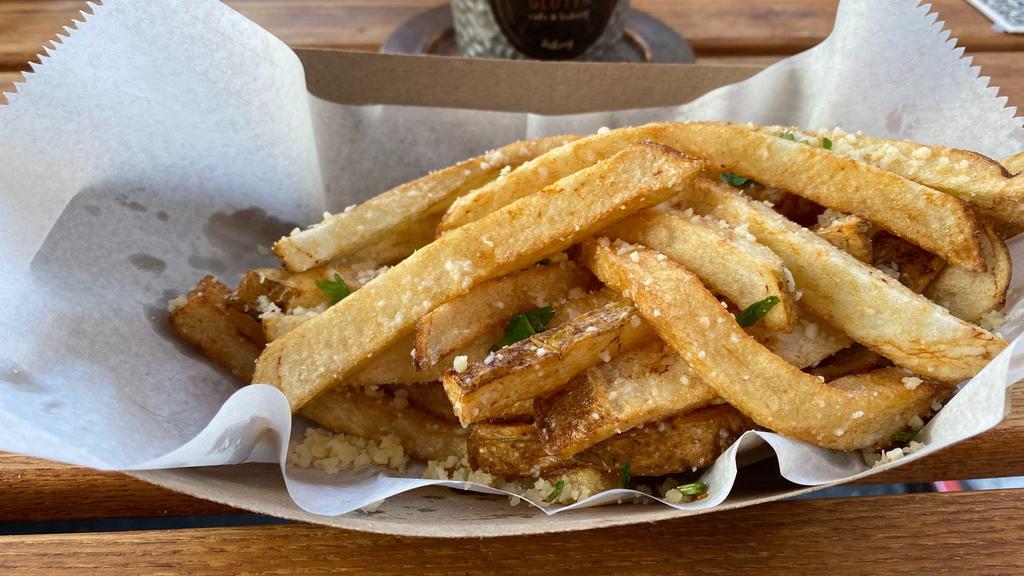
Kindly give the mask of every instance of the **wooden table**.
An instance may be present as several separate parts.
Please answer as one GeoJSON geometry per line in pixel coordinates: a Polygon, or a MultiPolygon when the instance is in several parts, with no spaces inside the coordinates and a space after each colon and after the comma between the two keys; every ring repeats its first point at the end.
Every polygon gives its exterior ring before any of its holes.
{"type": "MultiPolygon", "coordinates": [[[[15,455],[0,454],[0,531],[66,533],[0,536],[0,574],[109,573],[284,573],[313,571],[398,573],[593,573],[658,574],[687,571],[722,574],[821,571],[838,574],[959,572],[999,574],[1024,571],[1024,491],[1005,490],[792,501],[692,519],[571,534],[486,540],[437,541],[362,534],[296,524],[238,527],[260,521],[237,510],[170,492],[117,473],[96,472],[15,455]],[[133,519],[136,527],[158,518],[187,517],[194,523],[215,527],[69,533],[86,525],[73,522],[104,519],[100,529],[112,530],[117,518],[133,519]]],[[[656,15],[686,35],[701,62],[768,63],[816,44],[830,31],[836,3],[812,0],[719,0],[633,0],[636,7],[656,15]]],[[[395,27],[414,14],[440,3],[436,0],[234,0],[227,3],[294,46],[375,50],[395,27]]],[[[870,479],[872,483],[915,482],[1024,475],[1024,390],[1012,393],[1016,409],[1000,427],[913,465],[870,479]]],[[[936,0],[932,3],[1011,104],[1024,104],[1024,37],[993,33],[989,21],[961,0],[936,0]]],[[[37,51],[82,5],[76,1],[3,0],[0,4],[0,90],[8,90],[37,51]]]]}

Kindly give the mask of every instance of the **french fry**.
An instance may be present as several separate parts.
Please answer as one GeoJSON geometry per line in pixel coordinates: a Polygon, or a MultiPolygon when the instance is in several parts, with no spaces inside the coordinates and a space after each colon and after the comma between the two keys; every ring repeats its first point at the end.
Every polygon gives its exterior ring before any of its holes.
{"type": "Polygon", "coordinates": [[[838,129],[813,132],[789,128],[765,127],[763,131],[773,133],[782,130],[792,132],[798,140],[806,138],[812,146],[819,146],[822,136],[831,139],[831,152],[868,163],[934,189],[956,197],[1004,220],[1019,225],[1024,225],[1024,178],[1014,178],[1012,172],[995,160],[974,152],[941,146],[920,144],[916,142],[868,136],[860,133],[850,134],[838,129]]]}
{"type": "Polygon", "coordinates": [[[281,338],[302,324],[316,316],[316,313],[298,314],[288,314],[271,312],[262,314],[260,318],[266,343],[272,342],[281,338]]]}
{"type": "Polygon", "coordinates": [[[525,161],[572,140],[573,136],[556,136],[527,141],[516,142],[485,154],[454,165],[392,189],[342,213],[326,216],[323,222],[283,238],[274,245],[274,252],[290,272],[302,272],[354,253],[364,247],[383,240],[389,236],[401,236],[405,228],[435,212],[443,212],[455,198],[495,178],[503,168],[517,166],[525,161]]]}
{"type": "Polygon", "coordinates": [[[984,262],[979,241],[980,230],[974,214],[961,200],[869,165],[816,148],[758,132],[755,128],[723,123],[663,123],[621,129],[580,139],[531,160],[515,171],[461,198],[451,206],[440,225],[442,231],[451,230],[481,217],[559,178],[585,168],[602,158],[638,141],[659,142],[688,154],[713,160],[715,169],[743,175],[767,186],[783,189],[835,210],[859,215],[884,229],[950,261],[976,271],[983,271],[984,262]]]}
{"type": "Polygon", "coordinates": [[[229,299],[229,304],[253,316],[259,316],[263,311],[264,303],[271,303],[287,313],[300,308],[312,309],[326,303],[328,298],[316,285],[316,281],[333,280],[336,274],[340,275],[351,289],[358,289],[361,285],[358,269],[348,266],[326,266],[293,275],[282,268],[260,268],[247,271],[243,276],[238,287],[229,299]]]}
{"type": "Polygon", "coordinates": [[[450,370],[444,374],[444,388],[463,426],[505,414],[516,404],[560,389],[576,374],[604,359],[609,359],[622,351],[654,338],[653,332],[635,316],[635,309],[625,301],[612,303],[581,315],[562,325],[501,349],[479,362],[471,364],[464,371],[450,370]]]}
{"type": "Polygon", "coordinates": [[[633,476],[654,476],[681,472],[708,466],[744,432],[752,427],[751,421],[730,406],[715,406],[672,417],[616,435],[567,459],[546,454],[536,428],[528,424],[476,424],[471,428],[468,443],[469,461],[474,468],[505,477],[527,477],[535,474],[550,475],[566,469],[585,467],[608,473],[619,473],[627,462],[633,476]]]}
{"type": "Polygon", "coordinates": [[[370,262],[379,265],[392,265],[406,258],[416,250],[428,244],[434,240],[437,227],[443,214],[439,213],[424,216],[420,219],[394,230],[382,239],[366,246],[349,255],[339,257],[326,266],[350,266],[370,262]]]}
{"type": "Polygon", "coordinates": [[[401,389],[412,405],[427,412],[440,419],[458,425],[458,420],[454,414],[451,403],[448,399],[440,382],[422,382],[422,383],[398,385],[394,387],[397,395],[401,389]]]}
{"type": "Polygon", "coordinates": [[[841,215],[829,220],[811,229],[837,248],[850,254],[862,262],[871,263],[873,259],[873,251],[871,231],[872,227],[868,221],[856,215],[841,215]]]}
{"type": "Polygon", "coordinates": [[[393,397],[385,394],[370,396],[360,389],[340,388],[330,391],[307,404],[301,411],[301,415],[337,433],[343,433],[369,438],[379,438],[390,433],[397,436],[406,452],[417,458],[425,460],[444,460],[450,456],[460,457],[466,453],[466,432],[456,424],[446,422],[418,409],[404,406],[393,397]]]}
{"type": "Polygon", "coordinates": [[[846,376],[866,372],[889,365],[888,360],[867,348],[859,345],[855,345],[840,351],[823,361],[808,372],[813,375],[822,377],[827,382],[846,376]]]}
{"type": "Polygon", "coordinates": [[[801,369],[817,365],[820,361],[853,344],[853,340],[840,330],[834,327],[811,312],[804,306],[799,306],[799,317],[797,326],[789,333],[767,330],[757,325],[746,328],[747,332],[753,335],[767,348],[790,364],[801,369]]]}
{"type": "Polygon", "coordinates": [[[615,435],[652,421],[704,407],[716,400],[715,392],[702,383],[686,364],[659,340],[626,352],[605,363],[595,365],[573,378],[565,388],[552,395],[534,400],[534,419],[546,453],[562,458],[567,458],[615,435]]]}
{"type": "Polygon", "coordinates": [[[874,252],[872,262],[875,267],[896,278],[903,284],[916,293],[921,293],[931,284],[946,266],[945,261],[940,257],[930,253],[900,238],[891,235],[884,231],[876,234],[873,239],[874,252]]]}
{"type": "MultiPolygon", "coordinates": [[[[702,285],[696,276],[674,262],[658,260],[652,251],[638,246],[634,252],[620,254],[610,246],[588,240],[581,251],[581,259],[603,282],[626,295],[659,336],[687,362],[698,376],[722,398],[760,425],[785,435],[839,450],[855,450],[889,443],[895,434],[905,429],[910,418],[926,416],[934,399],[945,399],[953,388],[920,379],[908,380],[905,372],[892,368],[842,378],[827,385],[816,377],[802,372],[768,350],[740,328],[734,319],[702,285]],[[708,324],[692,322],[692,318],[708,318],[708,324]]],[[[864,267],[850,255],[836,251],[851,263],[864,267]]],[[[835,249],[809,231],[806,232],[831,250],[835,249]]]]}
{"type": "Polygon", "coordinates": [[[168,321],[172,327],[183,339],[199,349],[206,357],[229,372],[243,382],[248,383],[252,375],[256,360],[264,345],[263,337],[258,322],[246,314],[226,306],[230,292],[228,288],[212,276],[207,275],[186,295],[184,302],[171,310],[168,321]]]}
{"type": "Polygon", "coordinates": [[[852,338],[902,366],[927,377],[946,382],[958,382],[974,376],[1006,346],[1005,339],[964,322],[886,275],[832,246],[813,233],[785,219],[767,207],[744,198],[724,184],[702,178],[683,196],[696,210],[709,213],[738,225],[747,225],[751,233],[780,256],[793,275],[803,295],[801,303],[830,324],[840,328],[852,338]]]}
{"type": "Polygon", "coordinates": [[[1016,176],[1023,172],[1024,172],[1024,151],[1004,158],[1000,162],[1007,172],[1016,176]]]}
{"type": "Polygon", "coordinates": [[[663,146],[648,144],[628,148],[617,155],[509,205],[480,220],[437,239],[351,295],[282,338],[270,343],[258,360],[253,381],[279,386],[295,410],[344,379],[374,356],[412,330],[417,320],[436,306],[466,292],[476,284],[526,266],[551,253],[556,252],[627,216],[663,201],[682,190],[703,167],[703,163],[663,146]]]}
{"type": "Polygon", "coordinates": [[[974,272],[958,266],[946,266],[924,292],[925,296],[947,309],[955,316],[969,322],[978,322],[986,313],[1001,309],[1004,305],[1012,271],[1012,264],[1009,252],[1003,240],[990,228],[986,226],[983,247],[987,264],[987,271],[983,273],[974,272]]]}
{"type": "Polygon", "coordinates": [[[697,274],[710,289],[726,297],[741,309],[775,295],[780,300],[764,318],[763,322],[771,329],[786,332],[791,331],[796,320],[794,295],[787,285],[784,266],[778,256],[751,239],[746,238],[727,227],[716,224],[713,220],[699,217],[687,217],[682,214],[648,211],[616,224],[602,233],[628,242],[643,244],[680,263],[697,274]]]}
{"type": "Polygon", "coordinates": [[[556,264],[533,267],[479,284],[465,294],[440,305],[417,322],[415,342],[417,366],[433,366],[442,358],[460,349],[482,333],[504,326],[512,315],[564,301],[574,291],[581,292],[593,290],[598,284],[589,271],[568,261],[556,264]]]}

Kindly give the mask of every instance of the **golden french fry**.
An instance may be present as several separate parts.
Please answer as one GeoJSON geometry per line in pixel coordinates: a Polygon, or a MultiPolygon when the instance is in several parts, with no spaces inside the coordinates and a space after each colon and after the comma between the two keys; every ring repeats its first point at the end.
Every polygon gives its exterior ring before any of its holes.
{"type": "Polygon", "coordinates": [[[299,272],[323,265],[391,236],[400,236],[405,228],[435,212],[443,212],[455,198],[493,179],[506,167],[515,167],[527,160],[572,140],[573,136],[556,136],[527,141],[516,142],[401,185],[341,213],[326,216],[323,222],[283,238],[274,245],[274,251],[289,271],[299,272]]]}
{"type": "Polygon", "coordinates": [[[475,220],[562,177],[587,167],[602,158],[638,141],[658,142],[692,155],[709,159],[717,171],[728,171],[752,178],[764,185],[782,189],[838,211],[856,214],[893,233],[952,262],[977,271],[983,270],[984,263],[978,238],[980,231],[975,215],[961,200],[872,166],[817,148],[758,132],[756,128],[724,123],[656,123],[617,130],[580,139],[531,160],[515,171],[461,198],[451,206],[440,225],[443,232],[475,220]]]}
{"type": "Polygon", "coordinates": [[[1012,264],[1008,250],[1002,239],[991,228],[986,227],[983,248],[986,257],[987,271],[982,273],[974,272],[958,266],[946,266],[924,292],[925,296],[947,309],[955,316],[969,322],[978,322],[985,314],[1002,308],[1005,302],[1007,290],[1011,279],[1012,264]]]}
{"type": "Polygon", "coordinates": [[[953,196],[1011,223],[1024,225],[1024,178],[1014,178],[1012,172],[995,160],[974,152],[941,146],[920,144],[916,142],[868,136],[860,133],[850,134],[839,129],[818,131],[803,131],[791,128],[766,127],[761,130],[772,134],[781,131],[792,132],[797,140],[806,139],[812,147],[819,147],[823,136],[831,139],[831,152],[867,163],[953,196]]]}
{"type": "Polygon", "coordinates": [[[405,396],[410,404],[429,413],[434,416],[449,423],[458,424],[458,420],[454,414],[451,403],[448,399],[440,382],[421,382],[423,383],[397,385],[392,388],[396,397],[405,396]]]}
{"type": "Polygon", "coordinates": [[[504,326],[512,315],[565,301],[573,291],[583,293],[597,287],[598,283],[588,271],[568,261],[545,266],[538,266],[481,283],[465,294],[440,305],[417,322],[415,344],[417,365],[428,366],[436,364],[441,358],[459,350],[482,333],[504,326]]]}
{"type": "Polygon", "coordinates": [[[776,255],[750,238],[710,219],[674,213],[647,211],[614,225],[602,233],[628,242],[642,244],[659,252],[690,269],[712,290],[723,295],[741,309],[772,296],[780,300],[763,319],[764,324],[771,329],[786,332],[791,330],[796,320],[795,300],[792,290],[788,288],[783,263],[776,255]]]}
{"type": "Polygon", "coordinates": [[[834,247],[813,233],[785,219],[767,207],[744,198],[726,185],[702,177],[684,195],[685,201],[699,211],[710,213],[738,225],[746,225],[751,233],[782,258],[803,295],[801,303],[833,326],[838,327],[852,338],[904,367],[930,378],[947,382],[958,382],[974,376],[1006,346],[1005,339],[964,322],[886,275],[834,247]]]}
{"type": "Polygon", "coordinates": [[[251,315],[258,316],[266,311],[265,307],[271,304],[286,312],[291,312],[301,308],[312,309],[327,303],[328,298],[316,285],[316,281],[334,281],[336,274],[341,276],[348,287],[354,290],[360,287],[367,271],[372,274],[375,265],[364,264],[356,266],[326,266],[295,274],[276,268],[260,268],[250,270],[243,275],[238,287],[229,299],[229,304],[251,315]]]}
{"type": "Polygon", "coordinates": [[[812,229],[820,236],[837,248],[850,254],[862,262],[869,263],[873,262],[872,227],[868,221],[858,216],[840,214],[833,218],[828,219],[812,229]]]}
{"type": "Polygon", "coordinates": [[[209,360],[225,369],[244,383],[248,383],[253,371],[256,359],[264,346],[263,336],[258,322],[248,315],[228,306],[229,289],[212,276],[207,275],[186,295],[184,302],[172,302],[169,317],[169,324],[183,339],[199,349],[209,360]]]}
{"type": "Polygon", "coordinates": [[[524,477],[536,474],[548,475],[580,466],[610,473],[619,473],[628,462],[632,476],[651,476],[675,473],[708,466],[745,431],[752,428],[751,421],[730,406],[715,406],[668,418],[619,434],[571,457],[561,458],[545,453],[536,428],[528,424],[507,425],[486,423],[477,424],[471,427],[468,444],[469,460],[473,467],[497,475],[508,477],[524,477]]]}
{"type": "Polygon", "coordinates": [[[826,322],[803,306],[798,306],[799,316],[797,326],[789,333],[768,330],[758,325],[746,328],[747,332],[753,335],[767,348],[790,364],[801,369],[814,366],[824,359],[853,344],[853,340],[843,332],[826,322]]]}
{"type": "MultiPolygon", "coordinates": [[[[952,388],[916,378],[912,380],[901,370],[893,368],[842,378],[828,385],[821,379],[802,372],[771,352],[742,330],[734,319],[702,285],[696,276],[674,262],[658,260],[654,252],[640,247],[629,253],[592,241],[584,242],[581,259],[603,282],[626,295],[659,336],[687,362],[698,376],[722,398],[759,424],[779,433],[829,448],[854,450],[888,443],[896,433],[905,429],[910,419],[927,415],[934,400],[951,392],[952,388]],[[708,323],[694,322],[693,318],[708,319],[708,323]]],[[[835,249],[808,231],[806,232],[831,250],[835,249]]],[[[851,263],[864,266],[849,255],[841,253],[851,263]]]]}
{"type": "Polygon", "coordinates": [[[846,376],[871,371],[889,364],[888,360],[867,348],[859,345],[855,345],[838,352],[808,371],[810,374],[824,378],[828,382],[846,376]]]}
{"type": "Polygon", "coordinates": [[[874,251],[872,263],[877,268],[896,279],[916,293],[921,293],[931,284],[946,266],[945,261],[940,257],[930,253],[900,238],[891,235],[885,232],[878,232],[873,239],[874,251]]]}
{"type": "Polygon", "coordinates": [[[374,263],[378,266],[385,265],[392,265],[406,258],[416,250],[428,244],[434,240],[437,228],[443,213],[425,215],[416,221],[411,222],[392,231],[382,239],[359,249],[355,252],[336,259],[326,266],[334,266],[355,265],[367,263],[374,263]]]}
{"type": "Polygon", "coordinates": [[[417,458],[428,460],[444,460],[451,456],[460,457],[466,453],[466,432],[456,424],[444,421],[412,407],[401,405],[393,396],[382,393],[372,396],[357,388],[345,388],[332,390],[310,402],[300,411],[301,415],[337,433],[343,433],[369,438],[379,438],[388,434],[397,436],[406,452],[417,458]]]}
{"type": "Polygon", "coordinates": [[[280,339],[270,343],[258,360],[253,381],[279,386],[295,410],[335,384],[340,383],[378,353],[411,331],[419,318],[442,303],[467,292],[473,285],[532,264],[542,257],[558,251],[631,214],[666,200],[691,182],[704,164],[664,146],[650,144],[631,147],[608,159],[503,208],[485,218],[435,240],[364,287],[280,339]]]}
{"type": "Polygon", "coordinates": [[[1006,171],[1014,176],[1018,175],[1024,171],[1024,151],[1004,158],[1000,162],[1006,171]]]}
{"type": "Polygon", "coordinates": [[[653,338],[653,332],[635,316],[635,310],[627,302],[615,302],[579,316],[560,326],[505,347],[460,371],[452,369],[446,372],[443,379],[445,391],[452,402],[456,414],[464,425],[501,416],[518,403],[557,391],[575,375],[603,359],[608,360],[619,352],[653,338]]]}
{"type": "Polygon", "coordinates": [[[605,363],[594,365],[571,380],[565,388],[554,394],[534,400],[534,418],[546,453],[562,458],[570,457],[608,438],[646,423],[707,406],[715,400],[716,393],[706,386],[677,355],[659,340],[626,352],[605,363]]]}

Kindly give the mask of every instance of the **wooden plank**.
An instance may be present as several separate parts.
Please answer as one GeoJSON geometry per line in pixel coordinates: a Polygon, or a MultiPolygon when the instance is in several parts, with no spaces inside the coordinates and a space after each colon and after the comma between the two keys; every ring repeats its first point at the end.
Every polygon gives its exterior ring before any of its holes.
{"type": "MultiPolygon", "coordinates": [[[[84,469],[18,455],[0,453],[0,522],[38,521],[114,517],[175,516],[226,514],[240,511],[228,507],[172,492],[122,474],[84,469]]],[[[1024,408],[1024,385],[1012,391],[1012,400],[1017,409],[1009,414],[1006,420],[993,430],[914,463],[859,481],[860,484],[880,484],[906,482],[924,482],[1024,475],[1024,408]]]]}
{"type": "MultiPolygon", "coordinates": [[[[698,55],[747,54],[790,54],[810,47],[825,37],[832,28],[837,2],[813,0],[777,0],[769,3],[746,0],[723,0],[716,2],[697,0],[634,0],[633,5],[659,17],[686,36],[698,55]]],[[[343,47],[380,45],[401,22],[428,8],[443,4],[438,0],[388,0],[377,2],[365,0],[227,0],[229,5],[292,45],[304,47],[343,47]]],[[[53,38],[60,26],[68,24],[84,3],[72,0],[9,0],[0,4],[0,68],[19,69],[38,52],[41,44],[53,38]]],[[[932,4],[966,46],[975,51],[1007,51],[1024,49],[1024,36],[995,33],[988,20],[962,0],[934,0],[932,4]]]]}
{"type": "Polygon", "coordinates": [[[345,531],[302,524],[259,527],[0,537],[0,572],[24,575],[158,573],[217,574],[257,571],[265,574],[320,573],[396,575],[401,574],[612,574],[663,575],[669,565],[707,574],[741,574],[810,573],[849,574],[947,574],[966,571],[972,574],[1002,574],[1016,572],[1024,562],[1024,550],[1018,539],[1024,528],[1024,491],[1001,490],[985,492],[908,495],[774,503],[742,510],[656,523],[648,527],[626,527],[569,533],[493,539],[413,539],[345,531]],[[894,512],[903,520],[893,523],[894,512]]]}
{"type": "Polygon", "coordinates": [[[0,453],[0,522],[33,522],[37,521],[162,516],[211,515],[238,513],[237,509],[170,491],[123,474],[76,467],[14,454],[0,453]]]}

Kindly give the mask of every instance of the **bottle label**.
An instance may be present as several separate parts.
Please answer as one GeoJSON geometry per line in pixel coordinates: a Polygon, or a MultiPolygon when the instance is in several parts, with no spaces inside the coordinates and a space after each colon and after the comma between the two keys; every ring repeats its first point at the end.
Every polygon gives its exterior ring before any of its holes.
{"type": "Polygon", "coordinates": [[[504,35],[513,46],[527,56],[539,59],[572,59],[586,51],[602,34],[619,0],[490,0],[493,13],[504,35]]]}

